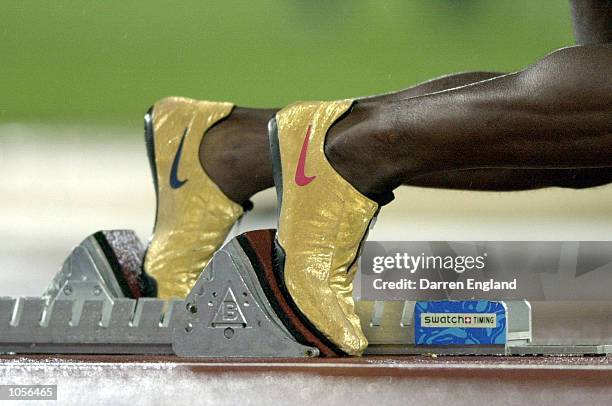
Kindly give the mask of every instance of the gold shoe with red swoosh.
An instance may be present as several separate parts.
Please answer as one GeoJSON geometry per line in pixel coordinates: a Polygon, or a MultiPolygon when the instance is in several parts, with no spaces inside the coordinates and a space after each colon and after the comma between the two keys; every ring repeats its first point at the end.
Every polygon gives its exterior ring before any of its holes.
{"type": "Polygon", "coordinates": [[[349,99],[335,102],[301,102],[293,104],[278,112],[269,125],[269,132],[275,181],[280,208],[276,241],[276,271],[284,285],[285,292],[306,321],[338,349],[340,354],[360,355],[367,346],[367,341],[361,329],[360,321],[355,312],[352,294],[352,283],[356,270],[356,261],[370,224],[380,208],[378,203],[365,196],[339,175],[327,160],[324,151],[325,140],[328,129],[349,110],[353,102],[349,99]]]}
{"type": "Polygon", "coordinates": [[[230,115],[234,106],[230,103],[201,101],[177,97],[172,97],[157,101],[145,116],[145,136],[148,155],[155,185],[157,201],[156,219],[153,234],[145,256],[144,270],[158,281],[158,297],[165,299],[186,297],[202,271],[222,244],[234,224],[243,215],[243,207],[228,198],[207,175],[201,165],[199,155],[200,144],[208,129],[220,120],[230,115]]]}

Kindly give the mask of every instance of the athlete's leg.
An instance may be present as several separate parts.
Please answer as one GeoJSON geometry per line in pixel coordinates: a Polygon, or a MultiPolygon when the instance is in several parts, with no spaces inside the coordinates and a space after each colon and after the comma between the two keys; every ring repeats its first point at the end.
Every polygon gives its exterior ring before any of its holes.
{"type": "MultiPolygon", "coordinates": [[[[270,162],[267,126],[268,121],[278,109],[257,109],[236,107],[229,116],[212,127],[204,138],[200,148],[200,158],[203,168],[215,183],[234,201],[242,203],[258,192],[273,186],[272,167],[270,162]]],[[[443,76],[401,91],[362,99],[369,101],[394,101],[457,87],[503,75],[493,72],[467,72],[443,76]]]]}
{"type": "Polygon", "coordinates": [[[577,44],[599,44],[612,42],[612,0],[571,0],[572,12],[574,24],[574,31],[577,44]]]}
{"type": "MultiPolygon", "coordinates": [[[[410,180],[409,185],[438,188],[507,191],[543,188],[552,186],[570,188],[581,188],[602,185],[612,182],[612,168],[586,168],[578,170],[570,169],[508,169],[485,168],[457,171],[445,171],[418,176],[410,180]]],[[[571,0],[574,29],[577,44],[603,44],[612,42],[612,0],[571,0]]]]}
{"type": "Polygon", "coordinates": [[[378,193],[386,191],[426,173],[475,168],[567,169],[612,167],[612,46],[601,45],[566,48],[553,53],[525,70],[454,89],[393,102],[375,101],[357,102],[351,113],[332,128],[326,146],[326,152],[338,171],[363,193],[378,193]]]}
{"type": "Polygon", "coordinates": [[[435,172],[417,176],[404,183],[406,185],[440,189],[443,188],[450,189],[484,191],[514,191],[529,190],[552,187],[579,189],[594,187],[612,183],[612,168],[551,169],[520,169],[484,168],[435,172]]]}
{"type": "MultiPolygon", "coordinates": [[[[279,110],[278,108],[266,109],[235,107],[229,116],[213,125],[202,140],[199,151],[201,164],[204,170],[226,195],[234,201],[242,203],[258,192],[274,186],[271,163],[269,158],[268,121],[279,110]]],[[[505,73],[476,71],[451,74],[442,76],[399,91],[373,96],[365,97],[359,100],[376,101],[394,101],[449,89],[489,79],[503,75],[505,73]]]]}
{"type": "Polygon", "coordinates": [[[269,156],[269,145],[267,131],[267,123],[278,109],[257,109],[236,107],[228,118],[218,123],[209,130],[200,147],[200,160],[205,171],[227,196],[234,201],[241,203],[246,201],[257,192],[272,187],[273,183],[272,167],[269,156]]]}
{"type": "MultiPolygon", "coordinates": [[[[256,109],[236,108],[231,116],[211,129],[200,150],[201,158],[205,169],[226,194],[235,201],[242,202],[254,194],[273,185],[267,140],[267,121],[278,109],[256,109]]],[[[422,186],[469,189],[498,190],[516,190],[550,186],[573,187],[581,187],[607,183],[612,176],[612,171],[608,169],[584,169],[578,172],[572,169],[525,170],[521,169],[505,170],[486,168],[480,169],[464,170],[460,172],[439,172],[434,175],[421,175],[410,180],[410,184],[422,186]]],[[[577,43],[603,43],[612,41],[612,0],[571,0],[577,43]]],[[[394,101],[449,89],[493,78],[503,74],[492,72],[470,72],[450,75],[435,79],[402,91],[366,98],[369,101],[394,101]]]]}

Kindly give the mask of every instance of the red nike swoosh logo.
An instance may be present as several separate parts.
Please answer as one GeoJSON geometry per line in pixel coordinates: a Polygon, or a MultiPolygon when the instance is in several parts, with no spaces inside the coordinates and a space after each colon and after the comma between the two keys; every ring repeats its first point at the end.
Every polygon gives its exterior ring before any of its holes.
{"type": "Polygon", "coordinates": [[[295,183],[300,186],[306,186],[316,178],[316,176],[305,176],[305,164],[310,136],[311,132],[311,125],[309,125],[304,139],[296,169],[295,178],[295,183]]]}

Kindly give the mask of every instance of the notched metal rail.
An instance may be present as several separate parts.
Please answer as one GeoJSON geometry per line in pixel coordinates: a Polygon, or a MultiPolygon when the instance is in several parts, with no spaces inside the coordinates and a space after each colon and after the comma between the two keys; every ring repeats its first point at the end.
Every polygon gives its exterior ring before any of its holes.
{"type": "Polygon", "coordinates": [[[102,353],[125,354],[172,354],[173,313],[184,306],[182,301],[165,302],[161,300],[145,298],[137,300],[129,299],[116,299],[112,302],[96,299],[80,301],[69,299],[49,300],[27,297],[18,299],[0,298],[0,352],[5,353],[17,352],[40,353],[102,353]]]}

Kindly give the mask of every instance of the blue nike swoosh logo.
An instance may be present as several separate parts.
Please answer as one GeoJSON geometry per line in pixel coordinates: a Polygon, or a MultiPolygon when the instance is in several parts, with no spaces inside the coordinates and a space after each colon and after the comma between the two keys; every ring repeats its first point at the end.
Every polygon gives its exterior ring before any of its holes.
{"type": "Polygon", "coordinates": [[[174,159],[171,169],[170,176],[170,185],[172,189],[177,189],[181,187],[186,183],[187,183],[188,179],[183,180],[179,180],[178,175],[178,168],[186,135],[188,131],[188,128],[185,129],[176,153],[174,159]]]}

